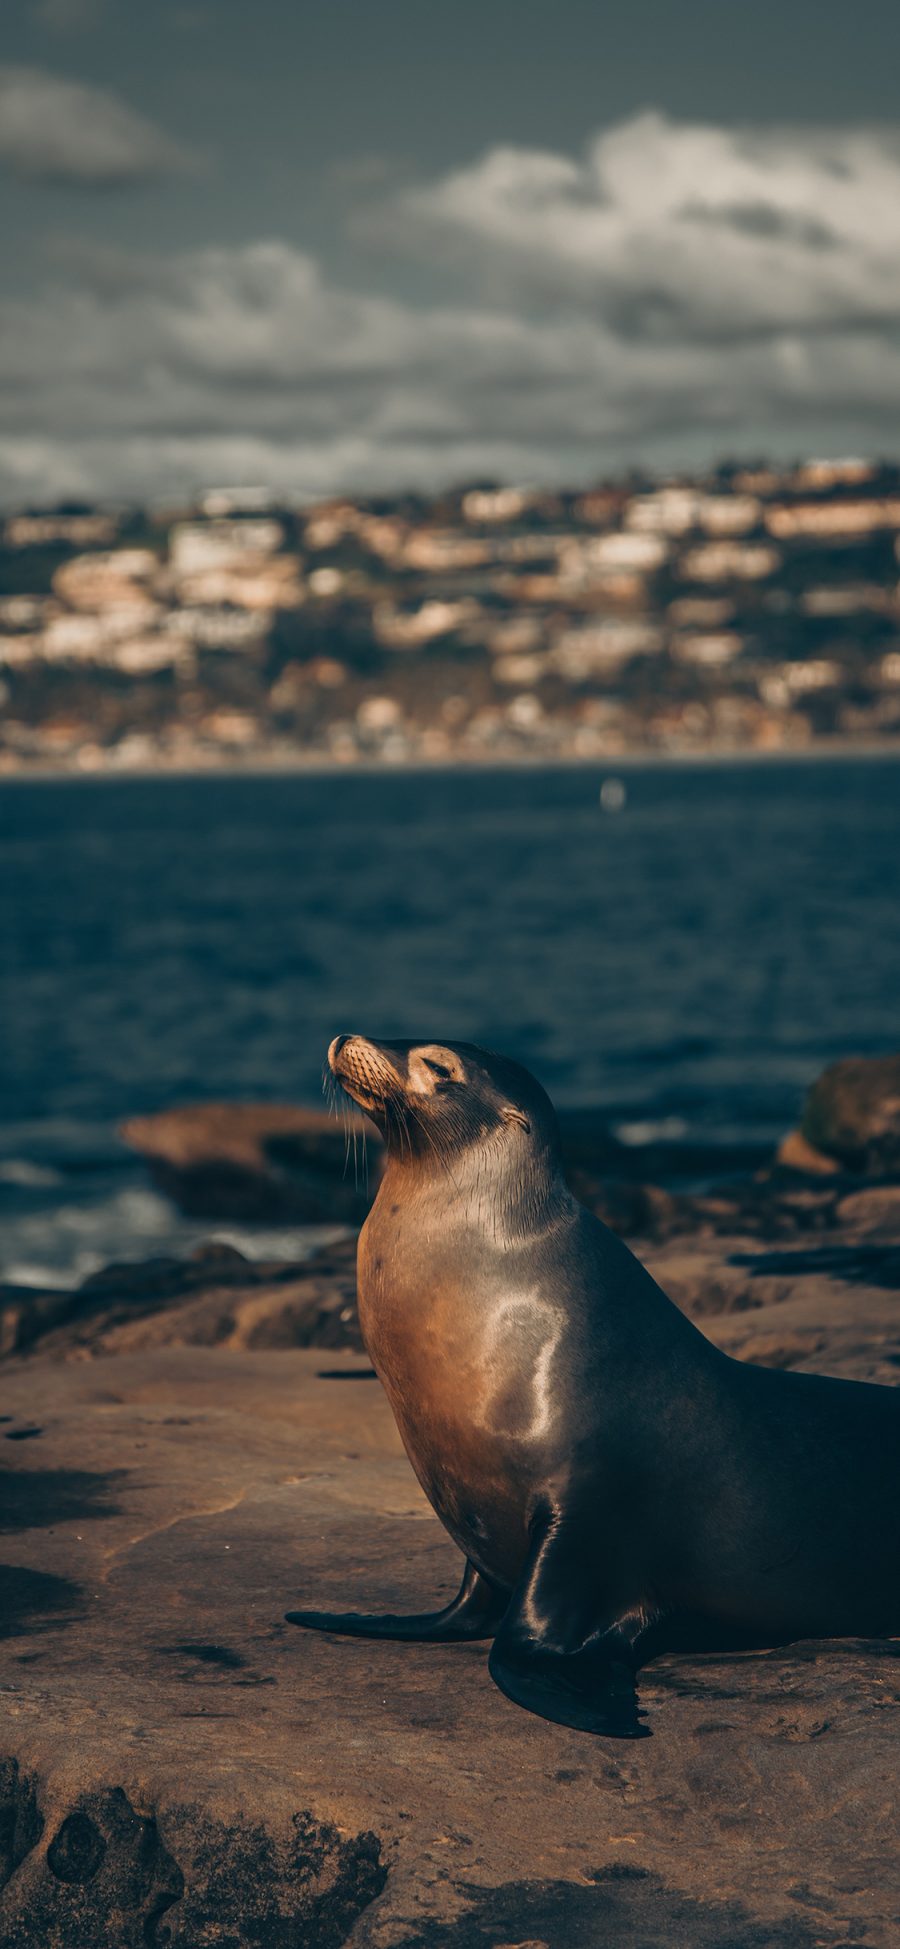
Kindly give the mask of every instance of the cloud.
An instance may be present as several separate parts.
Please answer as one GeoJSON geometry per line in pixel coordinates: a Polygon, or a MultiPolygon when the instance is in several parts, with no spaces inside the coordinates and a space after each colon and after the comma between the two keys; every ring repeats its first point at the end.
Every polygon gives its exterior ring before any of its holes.
{"type": "Polygon", "coordinates": [[[574,421],[562,398],[595,354],[580,326],[537,326],[480,308],[415,307],[334,287],[308,255],[281,241],[153,259],[92,252],[66,258],[62,271],[38,299],[11,300],[0,306],[0,364],[6,405],[0,486],[7,497],[110,492],[142,496],[229,477],[258,477],[311,493],[353,483],[375,486],[482,470],[541,469],[545,445],[574,421]]]}
{"type": "Polygon", "coordinates": [[[734,130],[673,122],[657,112],[645,112],[597,136],[581,159],[512,148],[495,148],[470,166],[406,193],[389,217],[395,236],[402,230],[406,246],[431,257],[440,238],[476,274],[490,273],[493,288],[524,298],[584,304],[624,335],[740,340],[758,334],[891,324],[900,312],[900,132],[734,130]]]}
{"type": "Polygon", "coordinates": [[[0,461],[0,493],[6,501],[80,495],[168,496],[221,480],[259,480],[303,494],[447,483],[476,475],[574,481],[596,477],[633,460],[665,465],[743,450],[788,453],[835,444],[877,452],[900,440],[900,189],[895,135],[746,135],[678,127],[644,116],[600,137],[584,160],[503,149],[433,184],[397,194],[388,214],[401,242],[427,265],[434,293],[456,244],[457,299],[415,303],[336,285],[308,253],[280,240],[154,256],[69,248],[39,293],[0,305],[0,389],[6,426],[0,461]]]}
{"type": "Polygon", "coordinates": [[[192,154],[146,118],[101,88],[59,77],[38,68],[0,66],[0,163],[21,179],[91,189],[114,188],[180,172],[195,165],[192,154]]]}

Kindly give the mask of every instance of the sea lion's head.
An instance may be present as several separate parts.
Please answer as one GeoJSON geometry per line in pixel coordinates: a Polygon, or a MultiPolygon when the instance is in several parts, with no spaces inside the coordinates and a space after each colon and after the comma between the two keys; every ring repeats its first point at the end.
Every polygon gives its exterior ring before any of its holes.
{"type": "Polygon", "coordinates": [[[509,1059],[464,1042],[377,1041],[357,1035],[336,1036],[328,1051],[328,1065],[333,1076],[381,1130],[392,1156],[445,1159],[486,1143],[509,1150],[511,1162],[558,1156],[559,1140],[555,1112],[544,1090],[528,1071],[509,1059]]]}

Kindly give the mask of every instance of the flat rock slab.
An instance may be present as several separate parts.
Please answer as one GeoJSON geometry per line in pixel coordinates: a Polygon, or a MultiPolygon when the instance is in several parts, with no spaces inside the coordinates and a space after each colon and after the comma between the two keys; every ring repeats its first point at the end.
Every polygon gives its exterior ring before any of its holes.
{"type": "Polygon", "coordinates": [[[399,1609],[438,1605],[456,1588],[461,1562],[418,1490],[382,1393],[358,1354],[167,1347],[95,1360],[11,1362],[0,1376],[3,1739],[0,1743],[0,1941],[5,1949],[338,1949],[345,1941],[372,1949],[600,1949],[804,1949],[896,1944],[900,1936],[897,1806],[900,1771],[900,1645],[801,1646],[777,1654],[661,1660],[642,1676],[653,1739],[631,1745],[554,1728],[514,1708],[489,1682],[484,1646],[427,1648],[349,1641],[303,1633],[281,1621],[296,1603],[399,1609]]]}

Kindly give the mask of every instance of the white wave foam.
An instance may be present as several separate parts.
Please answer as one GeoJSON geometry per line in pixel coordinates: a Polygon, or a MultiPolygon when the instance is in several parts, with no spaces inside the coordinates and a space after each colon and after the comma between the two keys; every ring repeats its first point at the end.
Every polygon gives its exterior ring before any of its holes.
{"type": "Polygon", "coordinates": [[[52,1167],[40,1164],[30,1159],[11,1157],[0,1161],[0,1182],[19,1188],[28,1189],[43,1189],[55,1188],[64,1182],[62,1175],[52,1167]]]}
{"type": "Polygon", "coordinates": [[[229,1244],[252,1260],[268,1259],[298,1262],[308,1257],[317,1247],[344,1235],[345,1227],[327,1226],[265,1229],[184,1219],[154,1191],[130,1186],[108,1195],[55,1207],[49,1211],[20,1213],[4,1221],[2,1277],[11,1284],[69,1289],[107,1264],[146,1258],[186,1256],[200,1244],[211,1241],[229,1244]]]}

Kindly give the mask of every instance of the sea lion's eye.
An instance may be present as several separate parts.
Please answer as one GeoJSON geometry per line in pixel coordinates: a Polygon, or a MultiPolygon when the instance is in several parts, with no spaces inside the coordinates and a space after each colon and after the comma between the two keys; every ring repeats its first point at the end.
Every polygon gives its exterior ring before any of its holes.
{"type": "Polygon", "coordinates": [[[421,1059],[424,1065],[434,1074],[441,1079],[448,1082],[454,1080],[450,1069],[435,1060],[423,1056],[421,1059]]]}

